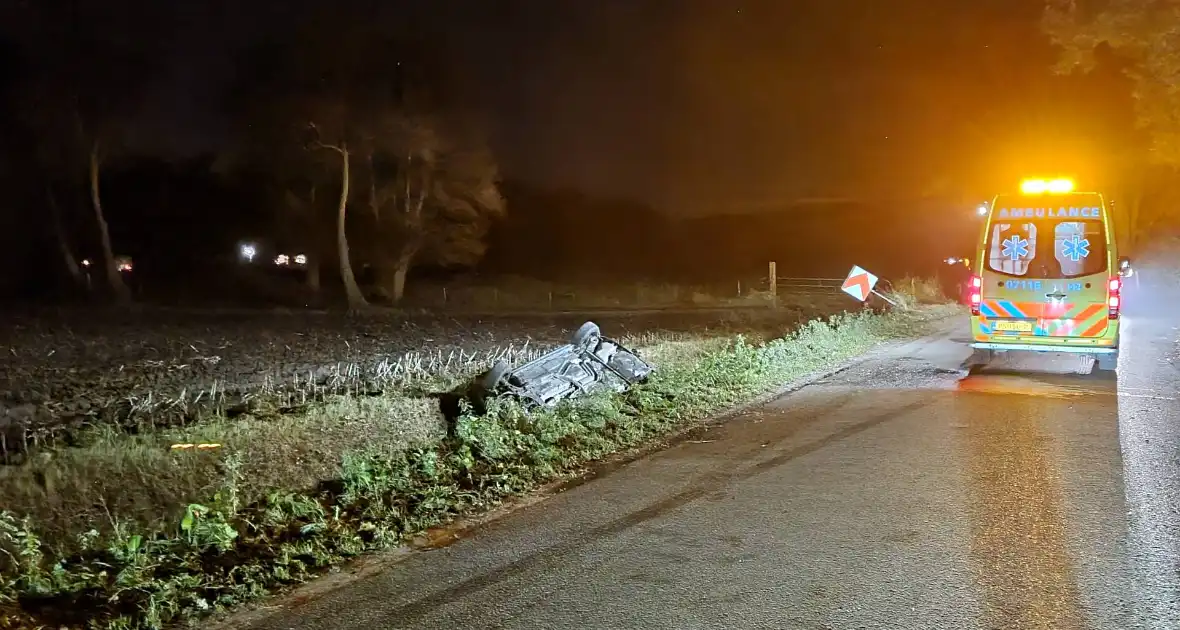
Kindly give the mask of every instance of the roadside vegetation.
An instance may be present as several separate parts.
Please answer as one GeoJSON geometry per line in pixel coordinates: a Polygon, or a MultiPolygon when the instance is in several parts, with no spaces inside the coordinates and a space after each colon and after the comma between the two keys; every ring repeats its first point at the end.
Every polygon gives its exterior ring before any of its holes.
{"type": "Polygon", "coordinates": [[[954,296],[945,296],[938,280],[934,278],[923,278],[907,276],[897,282],[889,297],[902,308],[915,308],[928,304],[936,304],[954,300],[954,296]]]}
{"type": "Polygon", "coordinates": [[[466,408],[450,423],[440,411],[453,391],[501,356],[525,361],[533,351],[509,348],[460,360],[410,353],[399,361],[342,370],[330,385],[293,383],[259,389],[231,413],[210,407],[198,422],[128,431],[101,425],[74,432],[70,443],[34,452],[21,464],[0,469],[0,627],[154,628],[219,611],[307,580],[352,557],[402,544],[424,530],[462,515],[475,514],[549,482],[579,474],[588,463],[668,435],[807,374],[831,368],[886,341],[923,333],[931,323],[958,311],[930,296],[906,295],[909,310],[844,314],[761,335],[651,334],[625,340],[659,370],[650,382],[621,395],[600,396],[565,404],[552,411],[527,413],[511,402],[493,401],[487,413],[477,417],[466,408]]]}

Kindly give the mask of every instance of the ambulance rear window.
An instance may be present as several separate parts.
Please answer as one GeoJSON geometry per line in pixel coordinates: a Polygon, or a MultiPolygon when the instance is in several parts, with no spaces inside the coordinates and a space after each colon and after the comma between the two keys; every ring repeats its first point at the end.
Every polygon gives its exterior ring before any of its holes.
{"type": "Polygon", "coordinates": [[[1045,218],[1030,219],[1026,218],[996,221],[992,224],[987,243],[987,266],[991,271],[1010,276],[1037,278],[1071,278],[1099,273],[1106,270],[1107,258],[1104,224],[1101,220],[1079,220],[1068,218],[1045,218]]]}
{"type": "Polygon", "coordinates": [[[988,267],[993,271],[1014,276],[1026,276],[1034,259],[1037,255],[1037,227],[1035,223],[997,223],[993,223],[989,239],[988,267]]]}

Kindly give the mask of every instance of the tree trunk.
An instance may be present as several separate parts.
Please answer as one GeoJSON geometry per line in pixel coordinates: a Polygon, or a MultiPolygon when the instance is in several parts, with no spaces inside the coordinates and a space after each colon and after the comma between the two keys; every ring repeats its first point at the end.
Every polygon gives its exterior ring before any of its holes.
{"type": "Polygon", "coordinates": [[[71,278],[78,288],[87,289],[88,285],[86,278],[71,248],[66,232],[62,223],[58,204],[51,188],[47,188],[47,195],[55,234],[64,263],[71,278]]]}
{"type": "Polygon", "coordinates": [[[403,299],[405,291],[405,285],[407,273],[409,269],[409,262],[403,259],[399,260],[393,271],[392,301],[396,304],[400,304],[403,299]]]}
{"type": "Polygon", "coordinates": [[[416,248],[411,248],[404,251],[398,258],[393,269],[392,288],[392,299],[395,304],[400,304],[404,297],[406,280],[407,275],[412,265],[417,252],[416,248]]]}
{"type": "Polygon", "coordinates": [[[379,256],[375,268],[378,283],[383,291],[383,297],[388,299],[391,304],[398,304],[404,299],[406,281],[408,272],[412,267],[417,252],[416,248],[404,250],[394,256],[379,256]]]}
{"type": "Polygon", "coordinates": [[[349,154],[347,148],[342,147],[339,151],[342,159],[342,185],[338,208],[337,221],[337,245],[339,257],[339,266],[349,308],[353,310],[366,307],[368,304],[356,281],[351,264],[349,246],[346,233],[347,203],[349,194],[350,172],[349,154]]]}
{"type": "Polygon", "coordinates": [[[406,276],[408,271],[408,265],[400,265],[394,270],[393,287],[393,300],[394,304],[400,304],[404,296],[406,276]]]}
{"type": "Polygon", "coordinates": [[[91,200],[100,234],[100,241],[103,252],[103,262],[108,283],[116,299],[122,302],[128,302],[131,298],[130,291],[116,266],[115,258],[109,232],[109,228],[101,204],[99,181],[100,162],[98,152],[99,146],[96,141],[91,148],[89,163],[90,188],[91,200]]]}

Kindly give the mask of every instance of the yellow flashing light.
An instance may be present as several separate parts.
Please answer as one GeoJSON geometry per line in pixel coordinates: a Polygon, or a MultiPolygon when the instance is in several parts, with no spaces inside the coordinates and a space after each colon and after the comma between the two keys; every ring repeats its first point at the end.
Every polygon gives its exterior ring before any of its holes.
{"type": "Polygon", "coordinates": [[[1048,190],[1050,193],[1061,194],[1072,192],[1074,189],[1074,182],[1069,179],[1055,179],[1048,182],[1048,190]]]}
{"type": "Polygon", "coordinates": [[[1021,182],[1021,192],[1025,194],[1041,194],[1047,191],[1048,186],[1046,180],[1033,179],[1031,180],[1025,180],[1021,182]]]}
{"type": "Polygon", "coordinates": [[[1074,183],[1071,179],[1060,178],[1051,180],[1035,179],[1024,180],[1021,184],[1021,193],[1030,195],[1050,193],[1051,194],[1064,194],[1074,191],[1074,183]]]}

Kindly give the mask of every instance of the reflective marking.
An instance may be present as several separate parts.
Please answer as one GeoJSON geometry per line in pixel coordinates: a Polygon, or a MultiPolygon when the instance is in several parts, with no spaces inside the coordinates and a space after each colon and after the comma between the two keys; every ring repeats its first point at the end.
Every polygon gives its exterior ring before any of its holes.
{"type": "MultiPolygon", "coordinates": [[[[1035,344],[1003,342],[976,342],[969,345],[973,348],[1000,350],[1017,350],[1047,353],[1101,354],[1113,354],[1118,350],[1111,347],[1103,347],[1090,344],[1083,346],[1072,346],[1060,344],[1047,344],[1043,343],[1035,344]]],[[[1020,339],[1036,339],[1033,337],[1023,337],[1020,339]]]]}
{"type": "Polygon", "coordinates": [[[1028,316],[1013,302],[1006,300],[1002,300],[998,302],[1002,308],[1013,316],[1011,317],[1024,318],[1028,316]]]}
{"type": "Polygon", "coordinates": [[[1107,328],[1107,322],[1098,322],[1093,326],[1085,331],[1079,336],[1083,337],[1096,337],[1107,328]]]}

